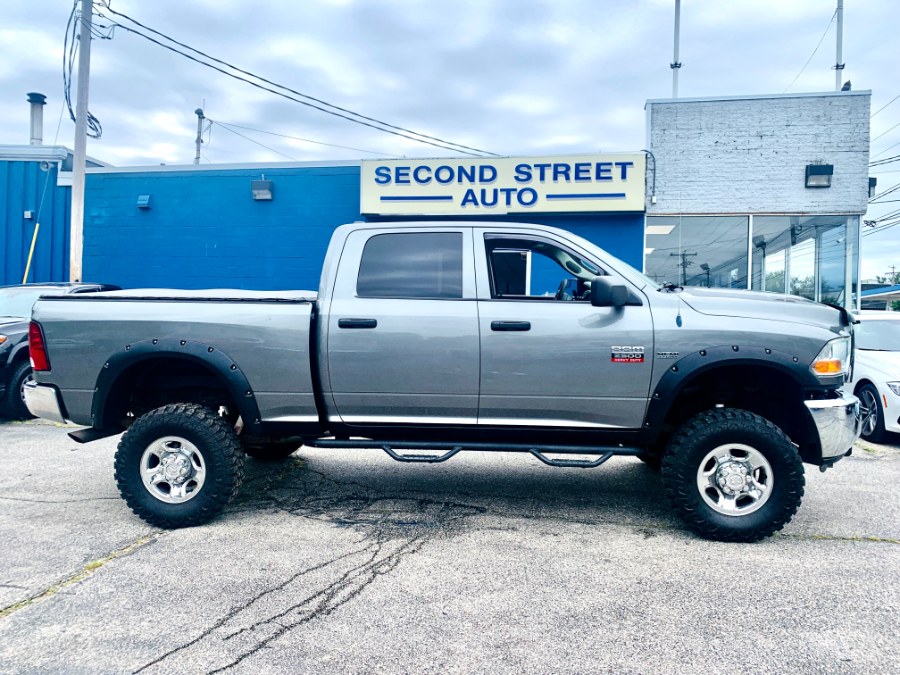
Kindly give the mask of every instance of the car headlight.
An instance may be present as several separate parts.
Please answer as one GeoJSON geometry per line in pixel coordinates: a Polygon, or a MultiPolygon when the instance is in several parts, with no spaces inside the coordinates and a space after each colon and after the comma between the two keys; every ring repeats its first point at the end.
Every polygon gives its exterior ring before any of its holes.
{"type": "Polygon", "coordinates": [[[849,337],[843,337],[829,341],[810,365],[811,372],[820,377],[828,377],[842,374],[845,376],[849,375],[851,342],[849,337]]]}
{"type": "Polygon", "coordinates": [[[1,344],[5,343],[8,339],[9,338],[5,335],[0,335],[0,344],[1,344]]]}
{"type": "Polygon", "coordinates": [[[900,396],[900,382],[888,382],[887,385],[893,392],[895,394],[899,396],[900,396]]]}

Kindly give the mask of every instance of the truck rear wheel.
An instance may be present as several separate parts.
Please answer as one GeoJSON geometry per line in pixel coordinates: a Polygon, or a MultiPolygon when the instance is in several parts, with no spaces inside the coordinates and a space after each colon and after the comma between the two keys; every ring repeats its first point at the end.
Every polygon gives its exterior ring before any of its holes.
{"type": "Polygon", "coordinates": [[[673,437],[662,460],[662,477],[665,491],[675,510],[692,531],[708,539],[730,542],[754,542],[768,537],[789,522],[801,503],[805,482],[802,462],[793,444],[779,428],[764,418],[744,410],[722,408],[703,413],[687,421],[673,437]]]}
{"type": "Polygon", "coordinates": [[[240,441],[227,421],[207,407],[189,403],[168,404],[144,414],[135,421],[122,437],[115,455],[115,477],[120,493],[134,513],[150,524],[164,528],[188,527],[204,523],[217,516],[236,494],[242,482],[244,456],[240,441]]]}

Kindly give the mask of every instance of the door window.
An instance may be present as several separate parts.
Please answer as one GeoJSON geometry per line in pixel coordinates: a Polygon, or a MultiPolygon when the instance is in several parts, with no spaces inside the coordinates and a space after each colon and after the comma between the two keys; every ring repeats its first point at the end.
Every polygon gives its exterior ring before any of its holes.
{"type": "Polygon", "coordinates": [[[427,298],[431,299],[462,298],[463,266],[463,243],[462,232],[447,233],[421,232],[374,235],[368,240],[363,251],[357,282],[357,293],[358,297],[381,298],[427,298]]]}
{"type": "Polygon", "coordinates": [[[485,241],[490,277],[492,298],[507,298],[558,301],[588,301],[591,278],[606,274],[599,267],[570,250],[551,241],[537,238],[519,238],[502,235],[485,235],[485,241]]]}

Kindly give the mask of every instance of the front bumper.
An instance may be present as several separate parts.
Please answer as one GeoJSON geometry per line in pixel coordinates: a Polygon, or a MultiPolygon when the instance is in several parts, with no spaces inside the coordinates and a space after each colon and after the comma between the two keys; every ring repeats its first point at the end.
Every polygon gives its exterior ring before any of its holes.
{"type": "Polygon", "coordinates": [[[815,424],[819,437],[823,464],[833,462],[849,453],[854,442],[859,438],[861,430],[860,403],[856,396],[839,391],[836,398],[804,401],[815,424]]]}
{"type": "Polygon", "coordinates": [[[63,411],[62,402],[58,391],[55,387],[48,385],[42,385],[32,381],[25,384],[24,391],[25,404],[29,411],[35,416],[62,423],[66,422],[63,411]]]}

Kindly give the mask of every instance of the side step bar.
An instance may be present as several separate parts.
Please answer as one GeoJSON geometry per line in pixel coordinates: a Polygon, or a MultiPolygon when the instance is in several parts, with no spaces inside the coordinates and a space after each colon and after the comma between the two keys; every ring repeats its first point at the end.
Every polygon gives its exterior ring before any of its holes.
{"type": "Polygon", "coordinates": [[[396,461],[411,463],[440,463],[446,461],[462,451],[527,452],[549,466],[565,468],[596,468],[614,456],[635,456],[645,451],[638,448],[616,446],[610,447],[555,445],[541,445],[473,442],[469,443],[452,443],[436,442],[353,440],[325,439],[307,440],[305,445],[318,448],[371,449],[380,448],[396,461]],[[549,457],[548,454],[581,455],[597,456],[596,459],[560,459],[549,457]],[[397,449],[408,450],[423,450],[444,451],[443,454],[400,453],[397,449]]]}

